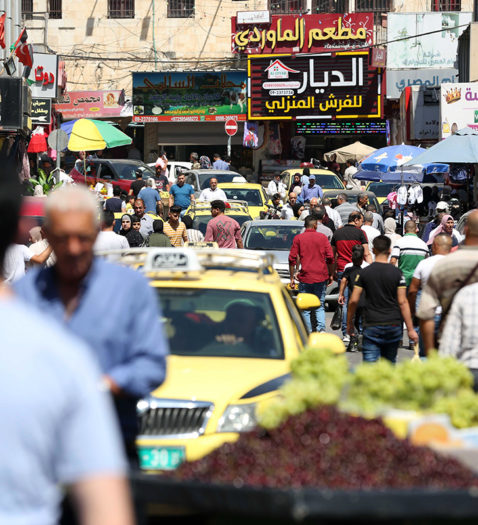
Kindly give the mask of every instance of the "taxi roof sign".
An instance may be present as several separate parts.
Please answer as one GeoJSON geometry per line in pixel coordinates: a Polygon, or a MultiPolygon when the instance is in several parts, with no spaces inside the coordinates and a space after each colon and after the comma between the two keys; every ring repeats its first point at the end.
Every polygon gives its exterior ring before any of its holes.
{"type": "Polygon", "coordinates": [[[188,272],[199,271],[202,269],[197,256],[193,250],[174,247],[171,248],[164,248],[150,249],[147,254],[143,269],[146,272],[169,271],[175,271],[188,272]]]}

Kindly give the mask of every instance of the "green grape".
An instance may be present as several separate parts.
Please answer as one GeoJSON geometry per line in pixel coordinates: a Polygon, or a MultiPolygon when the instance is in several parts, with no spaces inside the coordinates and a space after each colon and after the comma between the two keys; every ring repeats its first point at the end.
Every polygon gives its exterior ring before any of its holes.
{"type": "Polygon", "coordinates": [[[458,428],[466,428],[478,425],[478,395],[470,390],[461,389],[455,397],[446,397],[440,399],[433,405],[432,410],[435,413],[444,413],[449,415],[453,425],[458,428]]]}

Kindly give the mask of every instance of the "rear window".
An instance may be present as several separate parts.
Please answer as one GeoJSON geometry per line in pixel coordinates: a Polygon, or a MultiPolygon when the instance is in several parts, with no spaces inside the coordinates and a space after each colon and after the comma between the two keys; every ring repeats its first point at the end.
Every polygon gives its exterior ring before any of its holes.
{"type": "Polygon", "coordinates": [[[205,356],[280,359],[284,358],[284,352],[277,320],[269,294],[232,290],[156,288],[161,306],[164,326],[169,340],[171,354],[187,356],[205,356]]]}
{"type": "Polygon", "coordinates": [[[343,189],[343,185],[338,177],[332,175],[316,174],[316,183],[323,188],[330,189],[343,189]]]}
{"type": "Polygon", "coordinates": [[[200,176],[200,182],[201,190],[211,187],[210,186],[209,182],[211,178],[216,178],[219,183],[226,183],[233,182],[234,178],[240,176],[236,173],[222,173],[218,174],[212,174],[210,175],[206,174],[200,176]]]}
{"type": "Polygon", "coordinates": [[[262,206],[263,204],[262,198],[260,190],[248,189],[240,189],[242,188],[234,189],[229,189],[221,188],[224,192],[228,200],[239,200],[246,201],[249,206],[262,206]]]}
{"type": "Polygon", "coordinates": [[[143,170],[143,179],[145,180],[150,177],[155,177],[156,175],[154,170],[144,164],[134,164],[126,163],[128,164],[115,163],[114,165],[118,178],[124,180],[136,180],[136,172],[139,167],[143,170]]]}
{"type": "MultiPolygon", "coordinates": [[[[199,215],[194,218],[193,223],[193,228],[198,229],[204,234],[206,233],[207,225],[210,220],[211,220],[212,216],[210,215],[199,215]]],[[[238,222],[240,226],[245,222],[251,220],[251,217],[247,215],[239,215],[229,214],[226,210],[226,215],[234,219],[238,222]]]]}

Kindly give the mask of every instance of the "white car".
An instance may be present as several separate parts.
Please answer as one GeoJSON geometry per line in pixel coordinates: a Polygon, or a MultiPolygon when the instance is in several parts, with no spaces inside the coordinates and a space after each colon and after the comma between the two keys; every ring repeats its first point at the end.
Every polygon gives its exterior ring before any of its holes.
{"type": "MultiPolygon", "coordinates": [[[[192,162],[180,161],[168,161],[168,170],[169,174],[168,177],[171,183],[176,183],[178,174],[183,171],[190,170],[192,166],[192,162]]],[[[155,167],[155,163],[148,163],[148,166],[155,167]]]]}

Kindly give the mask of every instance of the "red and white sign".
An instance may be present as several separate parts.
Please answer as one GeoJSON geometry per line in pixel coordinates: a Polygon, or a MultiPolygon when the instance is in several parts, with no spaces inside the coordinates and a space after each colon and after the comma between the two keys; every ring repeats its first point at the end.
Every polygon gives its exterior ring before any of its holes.
{"type": "Polygon", "coordinates": [[[225,128],[226,134],[232,137],[233,136],[237,133],[238,129],[238,125],[236,120],[230,119],[231,120],[227,120],[225,124],[225,128]]]}

